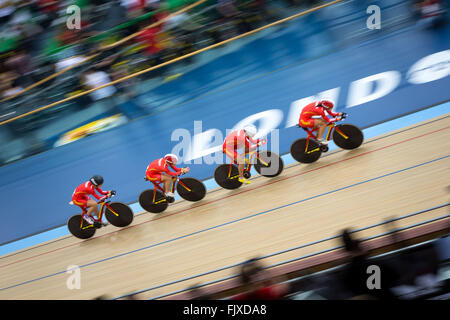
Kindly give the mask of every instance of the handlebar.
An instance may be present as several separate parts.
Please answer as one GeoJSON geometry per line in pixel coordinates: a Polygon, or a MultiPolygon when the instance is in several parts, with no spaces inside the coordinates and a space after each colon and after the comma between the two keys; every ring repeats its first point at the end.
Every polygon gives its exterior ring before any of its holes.
{"type": "MultiPolygon", "coordinates": [[[[341,117],[340,120],[337,120],[340,121],[342,121],[347,118],[348,114],[344,112],[341,113],[343,114],[339,117],[341,117]]],[[[295,126],[298,128],[300,128],[306,130],[305,128],[301,126],[297,123],[295,126]]],[[[336,121],[334,122],[327,123],[327,125],[334,124],[332,123],[338,122],[336,121]]]]}
{"type": "Polygon", "coordinates": [[[102,200],[97,203],[99,204],[107,201],[116,195],[116,192],[113,190],[111,190],[111,194],[108,196],[107,196],[102,200]]]}
{"type": "Polygon", "coordinates": [[[182,176],[186,174],[186,172],[181,172],[180,174],[174,177],[174,179],[178,181],[180,178],[180,176],[182,176]]]}

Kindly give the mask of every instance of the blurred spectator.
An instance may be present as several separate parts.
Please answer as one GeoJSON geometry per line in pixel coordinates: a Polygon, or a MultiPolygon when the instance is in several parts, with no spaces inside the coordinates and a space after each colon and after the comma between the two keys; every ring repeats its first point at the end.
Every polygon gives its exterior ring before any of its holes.
{"type": "MultiPolygon", "coordinates": [[[[81,74],[81,83],[85,86],[87,90],[95,88],[106,84],[112,81],[107,73],[103,71],[99,70],[90,69],[81,74]]],[[[114,85],[110,85],[92,92],[89,95],[93,101],[98,101],[113,96],[117,91],[114,85]]]]}
{"type": "MultiPolygon", "coordinates": [[[[179,15],[173,16],[159,26],[148,29],[132,40],[119,45],[112,50],[103,50],[102,48],[168,17],[172,13],[196,1],[171,2],[158,0],[82,0],[71,3],[58,0],[0,0],[0,98],[10,97],[36,82],[44,79],[63,69],[75,67],[51,79],[0,106],[5,110],[20,107],[22,112],[68,97],[121,78],[132,73],[187,54],[201,48],[254,28],[270,13],[264,0],[248,1],[220,0],[211,2],[179,15]],[[82,8],[81,29],[67,30],[65,9],[70,4],[75,4],[82,8]],[[81,63],[93,54],[99,54],[97,58],[81,63]]],[[[89,108],[93,102],[108,99],[113,101],[103,104],[116,106],[115,97],[119,92],[123,99],[131,99],[146,86],[139,86],[140,81],[165,74],[167,70],[177,68],[177,74],[184,72],[177,67],[193,62],[194,56],[113,85],[103,88],[73,100],[67,105],[89,108]]],[[[26,117],[26,128],[18,121],[12,125],[18,133],[27,134],[63,117],[63,113],[49,111],[49,116],[26,117]]],[[[123,112],[138,116],[148,113],[148,103],[144,107],[131,100],[126,102],[123,112]]]]}
{"type": "Polygon", "coordinates": [[[58,11],[60,7],[60,1],[58,0],[33,0],[33,5],[35,6],[35,10],[41,14],[42,15],[42,19],[40,21],[41,28],[48,29],[58,17],[58,11]]]}
{"type": "Polygon", "coordinates": [[[221,13],[223,17],[227,18],[231,18],[234,17],[240,13],[238,9],[235,5],[233,0],[217,0],[217,10],[221,13]]]}
{"type": "Polygon", "coordinates": [[[19,75],[13,72],[9,71],[4,73],[0,75],[0,85],[2,98],[6,98],[13,95],[18,92],[22,91],[24,89],[18,85],[17,81],[19,77],[19,75]]]}
{"type": "Polygon", "coordinates": [[[85,60],[86,60],[87,57],[81,56],[71,56],[71,57],[63,59],[55,64],[55,67],[56,71],[60,71],[66,68],[79,64],[85,60]]]}
{"type": "MultiPolygon", "coordinates": [[[[157,27],[147,28],[140,34],[136,37],[136,41],[143,46],[142,52],[148,57],[157,56],[164,48],[161,43],[162,39],[162,35],[160,34],[161,30],[161,26],[155,26],[157,27]]],[[[146,28],[147,23],[142,21],[141,25],[146,28]]]]}
{"type": "Polygon", "coordinates": [[[428,27],[435,28],[442,26],[445,22],[445,13],[444,2],[441,0],[425,0],[423,1],[421,0],[416,2],[415,7],[421,20],[421,23],[428,27]]]}
{"type": "Polygon", "coordinates": [[[268,270],[267,271],[256,257],[245,262],[241,265],[240,274],[240,280],[245,292],[231,297],[231,300],[276,300],[284,298],[288,291],[288,286],[285,284],[278,284],[274,283],[268,270]]]}
{"type": "Polygon", "coordinates": [[[25,48],[23,47],[15,51],[13,55],[6,60],[5,65],[7,68],[14,72],[18,75],[17,83],[23,86],[31,85],[33,81],[31,81],[30,76],[33,71],[36,68],[32,61],[32,59],[25,48]]]}
{"type": "Polygon", "coordinates": [[[11,0],[0,0],[0,26],[7,23],[10,19],[15,10],[14,2],[11,0]]]}
{"type": "Polygon", "coordinates": [[[92,300],[110,300],[109,296],[105,294],[98,296],[93,298],[92,300]]]}
{"type": "MultiPolygon", "coordinates": [[[[126,98],[131,98],[135,97],[137,93],[136,90],[136,82],[137,82],[136,78],[131,78],[120,82],[115,85],[119,93],[125,97],[126,98]]],[[[128,67],[125,63],[115,66],[113,66],[112,70],[110,73],[112,80],[117,80],[122,78],[126,76],[130,73],[128,67]]]]}
{"type": "Polygon", "coordinates": [[[161,0],[142,0],[145,2],[144,7],[144,8],[147,12],[154,11],[160,9],[162,5],[161,0]]]}
{"type": "Polygon", "coordinates": [[[397,285],[392,290],[402,299],[417,299],[429,294],[434,294],[439,291],[442,290],[445,284],[439,277],[440,262],[443,261],[440,253],[438,244],[442,244],[441,239],[429,244],[425,244],[418,248],[412,248],[400,254],[401,267],[402,273],[397,285]]]}
{"type": "Polygon", "coordinates": [[[379,299],[395,299],[395,296],[390,289],[394,284],[395,279],[397,279],[397,275],[393,269],[388,265],[380,261],[373,263],[369,261],[366,249],[361,244],[359,240],[353,239],[349,230],[345,229],[342,233],[341,239],[345,249],[350,254],[350,261],[344,268],[342,280],[347,289],[353,292],[354,296],[370,296],[379,299]],[[381,285],[379,289],[368,289],[367,282],[369,275],[367,272],[369,266],[374,265],[379,267],[381,271],[381,285]]]}

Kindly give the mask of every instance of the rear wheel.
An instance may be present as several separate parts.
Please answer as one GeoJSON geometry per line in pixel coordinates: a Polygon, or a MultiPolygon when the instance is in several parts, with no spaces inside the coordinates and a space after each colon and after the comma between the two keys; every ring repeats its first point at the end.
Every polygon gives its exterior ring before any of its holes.
{"type": "Polygon", "coordinates": [[[233,164],[223,164],[218,166],[215,170],[214,174],[214,178],[217,184],[223,188],[228,189],[236,189],[238,188],[243,184],[238,180],[239,176],[239,172],[237,166],[233,164]]]}
{"type": "Polygon", "coordinates": [[[113,202],[106,206],[105,215],[108,221],[113,225],[117,227],[123,227],[127,226],[132,223],[134,216],[132,211],[130,207],[124,203],[118,202],[113,202]]]}
{"type": "Polygon", "coordinates": [[[361,145],[364,139],[363,132],[357,127],[353,125],[349,124],[341,124],[334,128],[333,136],[333,140],[337,146],[341,147],[340,148],[349,150],[357,148],[361,145]]]}
{"type": "Polygon", "coordinates": [[[308,144],[308,148],[306,149],[307,138],[302,138],[297,140],[291,145],[290,152],[293,158],[297,161],[303,163],[312,163],[316,161],[320,158],[322,151],[318,142],[313,139],[309,139],[308,144]]]}
{"type": "Polygon", "coordinates": [[[139,202],[142,208],[147,211],[150,212],[154,213],[158,213],[162,212],[167,209],[168,205],[168,202],[166,198],[161,191],[152,189],[149,189],[142,192],[139,197],[139,202]]]}
{"type": "Polygon", "coordinates": [[[95,234],[96,229],[94,225],[90,225],[88,222],[83,219],[81,215],[75,215],[70,218],[69,219],[67,223],[68,228],[72,235],[73,235],[78,238],[83,239],[87,239],[91,237],[95,234]]]}

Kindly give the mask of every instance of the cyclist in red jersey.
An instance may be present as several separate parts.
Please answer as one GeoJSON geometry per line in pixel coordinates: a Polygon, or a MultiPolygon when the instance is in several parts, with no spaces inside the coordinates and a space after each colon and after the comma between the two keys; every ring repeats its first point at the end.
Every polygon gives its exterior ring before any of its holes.
{"type": "MultiPolygon", "coordinates": [[[[98,218],[99,213],[98,206],[97,202],[89,198],[89,195],[93,195],[97,200],[101,201],[113,194],[115,194],[115,190],[108,191],[104,191],[100,188],[104,182],[103,177],[98,175],[94,175],[89,181],[85,182],[77,187],[74,192],[72,196],[72,203],[82,208],[82,210],[87,210],[86,215],[84,215],[84,219],[91,224],[95,224],[94,223],[92,214],[94,213],[98,218]],[[102,197],[95,192],[101,193],[102,197]]],[[[103,223],[104,226],[108,223],[103,223]]]]}
{"type": "Polygon", "coordinates": [[[248,125],[243,129],[234,131],[227,136],[223,144],[223,151],[233,162],[238,164],[239,177],[239,181],[248,185],[250,182],[249,180],[245,179],[244,175],[245,155],[257,148],[257,144],[264,144],[268,141],[265,139],[252,139],[258,131],[254,125],[248,125]],[[237,150],[243,148],[244,148],[244,153],[240,154],[237,153],[237,150]],[[256,144],[252,146],[250,143],[256,144]]]}
{"type": "Polygon", "coordinates": [[[334,107],[334,103],[329,100],[320,100],[307,105],[303,108],[299,118],[299,124],[301,127],[314,129],[318,128],[317,132],[317,136],[319,143],[324,144],[328,144],[328,142],[322,138],[327,125],[327,124],[341,120],[346,115],[343,113],[338,113],[332,112],[332,108],[334,107]],[[336,118],[330,119],[325,113],[325,112],[336,118]],[[323,119],[317,118],[311,118],[314,116],[321,116],[323,119]]]}
{"type": "Polygon", "coordinates": [[[146,179],[150,181],[159,182],[163,182],[164,186],[165,194],[168,197],[174,197],[174,195],[170,189],[173,177],[175,177],[183,173],[189,172],[189,167],[182,168],[178,168],[175,166],[178,161],[178,157],[173,154],[167,154],[162,158],[155,160],[149,164],[146,170],[146,179]],[[175,172],[169,170],[169,167],[173,169],[175,172]]]}

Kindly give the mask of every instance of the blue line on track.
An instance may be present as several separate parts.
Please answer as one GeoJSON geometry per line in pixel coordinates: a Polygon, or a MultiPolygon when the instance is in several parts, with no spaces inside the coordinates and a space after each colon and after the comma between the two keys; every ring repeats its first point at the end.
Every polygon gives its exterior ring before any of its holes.
{"type": "MultiPolygon", "coordinates": [[[[396,130],[428,120],[432,118],[448,114],[450,107],[450,101],[418,112],[385,122],[363,130],[364,136],[366,140],[379,135],[396,130]]],[[[33,236],[0,246],[0,255],[5,255],[12,252],[20,250],[48,241],[64,236],[70,235],[65,225],[33,236]]],[[[207,179],[209,180],[203,181],[207,189],[210,190],[218,186],[214,180],[215,179],[207,179]]],[[[290,153],[282,156],[285,166],[295,162],[290,153]]],[[[144,211],[141,207],[138,202],[129,205],[134,212],[139,212],[144,211]]],[[[337,148],[334,143],[329,144],[330,152],[337,148]]]]}
{"type": "MultiPolygon", "coordinates": [[[[258,213],[249,216],[224,223],[215,226],[191,233],[171,239],[148,246],[97,261],[82,265],[80,268],[88,267],[89,266],[121,257],[127,255],[144,250],[179,240],[191,236],[215,229],[241,221],[245,220],[268,213],[304,202],[334,193],[360,185],[387,177],[392,175],[410,170],[419,167],[442,160],[450,157],[450,154],[442,157],[425,162],[389,173],[353,184],[327,192],[307,198],[258,213]]],[[[14,285],[0,289],[2,291],[44,279],[61,274],[66,273],[66,271],[62,271],[31,280],[14,285]]]]}

